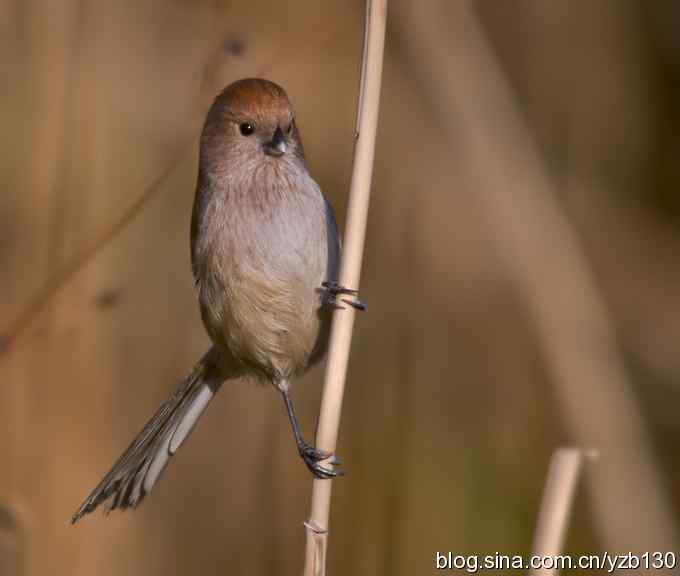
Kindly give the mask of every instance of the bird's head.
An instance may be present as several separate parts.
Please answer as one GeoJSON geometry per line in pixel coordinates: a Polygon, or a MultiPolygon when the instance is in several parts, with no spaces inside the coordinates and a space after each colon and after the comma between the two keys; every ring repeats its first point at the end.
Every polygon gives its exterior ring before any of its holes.
{"type": "Polygon", "coordinates": [[[227,86],[215,100],[207,116],[203,132],[201,150],[202,157],[213,157],[221,155],[225,159],[232,162],[246,162],[250,165],[255,165],[265,162],[271,163],[284,160],[304,161],[304,154],[292,107],[284,88],[268,80],[253,78],[240,80],[227,86]]]}

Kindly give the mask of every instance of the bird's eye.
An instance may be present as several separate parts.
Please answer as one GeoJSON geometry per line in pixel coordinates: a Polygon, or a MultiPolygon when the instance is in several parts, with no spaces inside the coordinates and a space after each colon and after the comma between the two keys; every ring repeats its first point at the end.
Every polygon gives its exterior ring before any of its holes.
{"type": "Polygon", "coordinates": [[[245,136],[249,136],[253,134],[255,130],[255,128],[253,124],[249,123],[241,123],[239,127],[241,134],[245,136]]]}

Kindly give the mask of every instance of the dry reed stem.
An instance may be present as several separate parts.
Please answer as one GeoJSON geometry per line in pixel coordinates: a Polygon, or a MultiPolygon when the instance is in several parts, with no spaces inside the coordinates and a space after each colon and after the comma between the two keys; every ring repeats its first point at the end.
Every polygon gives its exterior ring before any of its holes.
{"type": "MultiPolygon", "coordinates": [[[[387,9],[387,0],[367,0],[360,89],[358,103],[352,176],[339,281],[342,286],[358,289],[359,285],[371,185],[379,107],[387,9]]],[[[317,448],[333,454],[336,448],[355,312],[350,306],[334,314],[316,441],[317,448]]],[[[311,511],[309,520],[305,523],[307,535],[304,576],[324,576],[325,569],[332,481],[315,479],[313,483],[311,511]]]]}
{"type": "MultiPolygon", "coordinates": [[[[576,490],[584,465],[588,460],[596,457],[595,452],[572,448],[559,448],[553,453],[548,473],[536,528],[532,550],[532,555],[539,556],[555,556],[561,554],[565,540],[575,497],[576,490]]],[[[557,574],[557,569],[540,568],[532,570],[528,573],[532,576],[548,576],[557,574]]]]}

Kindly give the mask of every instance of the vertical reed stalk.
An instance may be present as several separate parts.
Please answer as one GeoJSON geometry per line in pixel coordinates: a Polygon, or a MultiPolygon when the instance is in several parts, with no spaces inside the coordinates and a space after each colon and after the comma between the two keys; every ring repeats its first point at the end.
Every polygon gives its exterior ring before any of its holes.
{"type": "MultiPolygon", "coordinates": [[[[538,518],[531,555],[538,556],[556,556],[562,553],[567,533],[577,486],[586,461],[594,459],[597,455],[592,451],[586,451],[575,448],[560,448],[554,452],[551,461],[538,518]]],[[[529,576],[550,576],[558,574],[558,569],[554,567],[533,569],[529,572],[529,576]]]]}
{"type": "MultiPolygon", "coordinates": [[[[352,175],[348,210],[339,280],[342,286],[358,289],[359,285],[373,167],[383,60],[387,4],[387,0],[367,0],[361,80],[358,102],[352,175]]],[[[348,307],[334,314],[316,442],[316,447],[334,454],[336,448],[355,312],[353,308],[348,307]]],[[[332,481],[314,479],[310,518],[305,524],[307,537],[304,576],[325,576],[325,569],[332,481]]]]}

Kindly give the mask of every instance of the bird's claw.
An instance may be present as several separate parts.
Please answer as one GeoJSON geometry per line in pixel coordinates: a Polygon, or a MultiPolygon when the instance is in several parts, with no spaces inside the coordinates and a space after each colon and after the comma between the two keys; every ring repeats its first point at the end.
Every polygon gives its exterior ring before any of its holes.
{"type": "Polygon", "coordinates": [[[351,295],[357,295],[358,291],[354,289],[347,288],[341,285],[335,281],[324,281],[321,286],[329,295],[333,296],[337,296],[342,294],[351,295]]]}
{"type": "Polygon", "coordinates": [[[314,448],[316,447],[311,446],[305,442],[302,442],[299,447],[299,453],[305,460],[309,460],[313,462],[318,462],[327,459],[331,456],[331,453],[321,450],[314,448]]]}
{"type": "Polygon", "coordinates": [[[343,470],[338,470],[321,465],[320,462],[333,456],[329,463],[333,466],[340,464],[340,460],[328,452],[317,449],[303,442],[299,447],[299,452],[306,465],[317,479],[329,479],[344,475],[343,470]]]}
{"type": "MultiPolygon", "coordinates": [[[[344,309],[343,305],[338,304],[338,295],[346,295],[357,296],[358,290],[347,288],[334,281],[326,281],[321,284],[323,290],[328,296],[329,303],[336,308],[340,309],[344,309]]],[[[352,300],[344,298],[341,298],[342,302],[351,306],[358,311],[365,311],[367,308],[366,304],[362,301],[356,298],[352,300]]]]}

